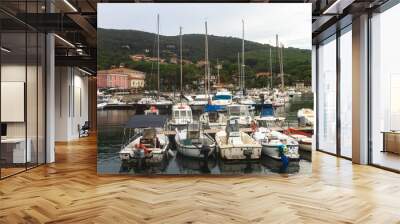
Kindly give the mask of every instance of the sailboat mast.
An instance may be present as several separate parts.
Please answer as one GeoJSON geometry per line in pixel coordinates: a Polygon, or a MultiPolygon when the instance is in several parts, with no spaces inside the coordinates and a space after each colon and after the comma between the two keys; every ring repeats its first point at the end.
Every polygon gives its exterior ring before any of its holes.
{"type": "Polygon", "coordinates": [[[237,62],[238,70],[238,75],[239,87],[241,90],[241,73],[240,58],[240,53],[238,52],[237,56],[238,60],[237,62]]]}
{"type": "Polygon", "coordinates": [[[205,81],[204,79],[205,85],[205,92],[207,96],[209,95],[208,90],[209,92],[209,70],[208,49],[208,37],[207,20],[205,23],[205,81]]]}
{"type": "Polygon", "coordinates": [[[283,90],[285,86],[284,79],[283,63],[283,54],[284,46],[285,45],[281,44],[280,53],[280,66],[281,80],[281,84],[282,90],[283,90]]]}
{"type": "Polygon", "coordinates": [[[217,60],[217,84],[220,85],[220,74],[219,73],[220,67],[218,57],[217,60]]]}
{"type": "Polygon", "coordinates": [[[242,20],[242,78],[243,76],[242,81],[242,91],[244,91],[245,87],[245,64],[244,59],[245,61],[244,56],[244,20],[242,20]]]}
{"type": "Polygon", "coordinates": [[[180,27],[180,89],[182,95],[183,93],[183,75],[182,60],[182,27],[180,27]]]}
{"type": "Polygon", "coordinates": [[[158,90],[158,98],[160,95],[160,52],[159,54],[160,49],[159,38],[159,14],[157,14],[157,78],[158,82],[157,80],[158,90]]]}
{"type": "Polygon", "coordinates": [[[269,53],[269,62],[270,66],[269,64],[270,68],[270,88],[272,89],[273,84],[273,80],[272,65],[272,47],[270,44],[269,53]]]}

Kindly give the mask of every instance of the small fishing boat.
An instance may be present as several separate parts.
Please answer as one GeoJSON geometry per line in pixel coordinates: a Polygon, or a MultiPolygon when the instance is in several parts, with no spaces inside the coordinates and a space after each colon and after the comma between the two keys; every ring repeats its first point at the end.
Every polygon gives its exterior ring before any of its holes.
{"type": "Polygon", "coordinates": [[[314,124],[314,111],[311,109],[307,108],[303,108],[299,110],[297,114],[299,126],[313,126],[314,124]]]}
{"type": "Polygon", "coordinates": [[[209,129],[223,129],[226,125],[226,116],[222,113],[219,111],[217,107],[213,107],[212,105],[208,105],[205,109],[205,113],[201,114],[199,118],[199,121],[202,126],[209,129]]]}
{"type": "Polygon", "coordinates": [[[185,126],[193,122],[192,111],[189,105],[185,103],[178,103],[172,106],[172,117],[169,123],[171,128],[172,129],[176,129],[174,128],[185,126]]]}
{"type": "Polygon", "coordinates": [[[220,155],[222,159],[231,160],[255,159],[259,159],[261,155],[261,145],[249,135],[239,129],[239,123],[237,118],[233,118],[229,120],[228,119],[226,129],[218,132],[215,134],[215,138],[219,151],[220,155]]]}
{"type": "Polygon", "coordinates": [[[122,148],[119,153],[120,159],[124,162],[129,162],[133,160],[143,160],[147,163],[159,163],[163,161],[167,155],[167,151],[169,146],[169,140],[167,136],[163,133],[167,120],[167,116],[153,115],[134,115],[130,119],[125,126],[124,131],[124,142],[122,148]]]}
{"type": "Polygon", "coordinates": [[[277,160],[282,160],[286,158],[291,161],[300,159],[299,150],[299,146],[298,142],[294,139],[286,135],[276,131],[272,131],[267,128],[259,127],[253,134],[253,138],[262,145],[262,154],[277,160]]]}
{"type": "Polygon", "coordinates": [[[282,126],[286,119],[285,117],[275,117],[275,112],[272,104],[264,104],[261,106],[261,110],[260,115],[255,117],[254,119],[259,127],[264,127],[269,128],[277,126],[282,126]]]}
{"type": "Polygon", "coordinates": [[[189,105],[192,109],[193,110],[201,110],[205,107],[204,106],[208,104],[208,96],[203,94],[198,94],[200,95],[196,95],[192,101],[189,101],[189,105]]]}
{"type": "Polygon", "coordinates": [[[199,123],[191,123],[184,129],[180,130],[176,129],[175,140],[178,152],[183,155],[188,157],[208,159],[214,153],[216,146],[215,141],[207,134],[203,132],[199,123]]]}
{"type": "Polygon", "coordinates": [[[218,91],[217,92],[212,98],[212,105],[215,105],[220,106],[224,109],[226,109],[226,106],[231,105],[233,101],[233,97],[231,92],[227,90],[223,89],[222,89],[218,91]]]}
{"type": "Polygon", "coordinates": [[[252,117],[251,116],[248,107],[244,105],[234,104],[232,104],[227,106],[227,119],[237,119],[238,122],[240,127],[249,127],[252,121],[252,117]]]}
{"type": "Polygon", "coordinates": [[[238,102],[240,105],[244,105],[247,106],[249,111],[254,111],[255,109],[256,102],[250,97],[243,97],[241,98],[240,98],[238,102]]]}

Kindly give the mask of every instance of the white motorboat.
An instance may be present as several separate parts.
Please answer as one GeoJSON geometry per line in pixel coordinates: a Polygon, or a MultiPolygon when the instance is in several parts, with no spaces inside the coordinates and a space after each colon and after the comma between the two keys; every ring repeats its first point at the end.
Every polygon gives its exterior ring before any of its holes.
{"type": "Polygon", "coordinates": [[[233,97],[231,92],[227,90],[219,90],[212,98],[212,105],[220,106],[221,107],[226,109],[226,106],[231,105],[233,101],[233,97]]]}
{"type": "Polygon", "coordinates": [[[234,104],[232,104],[227,106],[227,119],[229,120],[234,119],[236,118],[238,122],[240,127],[249,127],[251,123],[252,119],[248,107],[244,105],[234,104]]]}
{"type": "Polygon", "coordinates": [[[254,119],[259,127],[264,127],[269,128],[277,126],[282,126],[284,122],[287,119],[284,117],[276,117],[275,114],[272,104],[263,104],[261,108],[261,110],[260,115],[255,117],[254,119]]]}
{"type": "Polygon", "coordinates": [[[238,120],[239,119],[232,119],[227,121],[227,125],[225,130],[220,131],[216,133],[215,138],[219,151],[220,155],[222,159],[231,160],[255,159],[259,159],[261,155],[261,145],[249,135],[242,131],[240,131],[238,120]]]}
{"type": "Polygon", "coordinates": [[[185,103],[179,103],[172,106],[172,117],[169,123],[170,123],[171,128],[174,129],[177,127],[181,127],[193,122],[192,111],[189,105],[185,103]]]}
{"type": "Polygon", "coordinates": [[[199,94],[201,95],[196,95],[192,101],[189,101],[189,107],[190,105],[193,110],[202,110],[208,103],[208,96],[203,94],[199,94]]]}
{"type": "Polygon", "coordinates": [[[168,117],[156,115],[134,115],[128,122],[125,127],[124,132],[124,140],[126,139],[125,143],[119,153],[120,159],[125,162],[143,160],[148,163],[158,163],[162,162],[167,155],[167,151],[169,146],[169,141],[168,137],[163,132],[168,117]],[[133,128],[133,136],[131,136],[132,130],[133,128]]]}
{"type": "Polygon", "coordinates": [[[313,126],[314,124],[314,111],[311,109],[307,108],[303,108],[299,110],[297,114],[298,120],[299,125],[302,126],[313,126]]]}
{"type": "Polygon", "coordinates": [[[163,97],[158,97],[160,98],[156,99],[155,103],[152,105],[163,106],[170,106],[174,103],[170,100],[166,99],[163,97]]]}
{"type": "Polygon", "coordinates": [[[290,160],[300,160],[299,150],[299,146],[298,142],[294,139],[286,135],[276,131],[270,131],[268,128],[260,127],[253,134],[253,138],[262,145],[262,154],[277,160],[281,160],[284,156],[290,160]]]}
{"type": "Polygon", "coordinates": [[[222,113],[217,110],[206,110],[206,112],[200,115],[199,120],[200,123],[203,127],[211,129],[223,129],[226,125],[226,116],[222,113]]]}
{"type": "Polygon", "coordinates": [[[207,159],[208,157],[212,156],[216,148],[215,142],[209,135],[204,133],[199,123],[192,123],[187,126],[187,128],[180,130],[176,129],[175,140],[178,152],[182,155],[190,157],[207,159]]]}
{"type": "Polygon", "coordinates": [[[106,108],[107,104],[106,102],[101,102],[103,103],[98,103],[97,105],[97,109],[104,109],[105,106],[106,108]]]}
{"type": "Polygon", "coordinates": [[[243,97],[241,98],[240,98],[238,103],[242,105],[243,105],[247,106],[249,111],[254,111],[255,109],[256,102],[250,97],[243,97]]]}
{"type": "Polygon", "coordinates": [[[137,104],[142,105],[154,105],[156,102],[156,100],[152,97],[147,96],[142,98],[137,102],[137,104]]]}

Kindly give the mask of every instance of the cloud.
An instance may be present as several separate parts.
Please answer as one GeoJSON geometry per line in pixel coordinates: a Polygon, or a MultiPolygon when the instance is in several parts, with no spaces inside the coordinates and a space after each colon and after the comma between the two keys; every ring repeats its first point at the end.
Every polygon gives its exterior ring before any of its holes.
{"type": "Polygon", "coordinates": [[[281,42],[287,46],[302,48],[307,49],[311,49],[311,4],[306,4],[302,3],[296,4],[240,3],[216,3],[204,4],[173,3],[169,4],[163,3],[103,3],[98,5],[98,26],[102,28],[127,29],[133,29],[156,33],[156,15],[160,13],[160,32],[164,35],[177,35],[179,32],[179,26],[182,26],[184,34],[193,33],[205,33],[204,22],[208,20],[208,26],[209,34],[221,36],[231,36],[241,38],[242,34],[242,18],[245,22],[245,39],[262,43],[275,43],[275,34],[278,34],[281,42]]]}

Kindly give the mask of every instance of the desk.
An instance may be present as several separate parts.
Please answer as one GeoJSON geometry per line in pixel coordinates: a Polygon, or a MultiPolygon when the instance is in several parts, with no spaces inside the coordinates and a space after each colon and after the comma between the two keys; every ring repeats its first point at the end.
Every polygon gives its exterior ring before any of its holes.
{"type": "Polygon", "coordinates": [[[17,164],[22,163],[31,162],[31,139],[28,138],[26,142],[25,142],[25,138],[4,138],[6,139],[1,139],[1,151],[2,149],[1,155],[2,159],[4,159],[6,163],[12,163],[17,164]],[[27,141],[27,144],[26,151],[25,152],[25,147],[27,141]]]}
{"type": "Polygon", "coordinates": [[[400,154],[400,131],[385,131],[387,132],[382,132],[383,134],[383,152],[390,152],[398,154],[400,154]]]}

